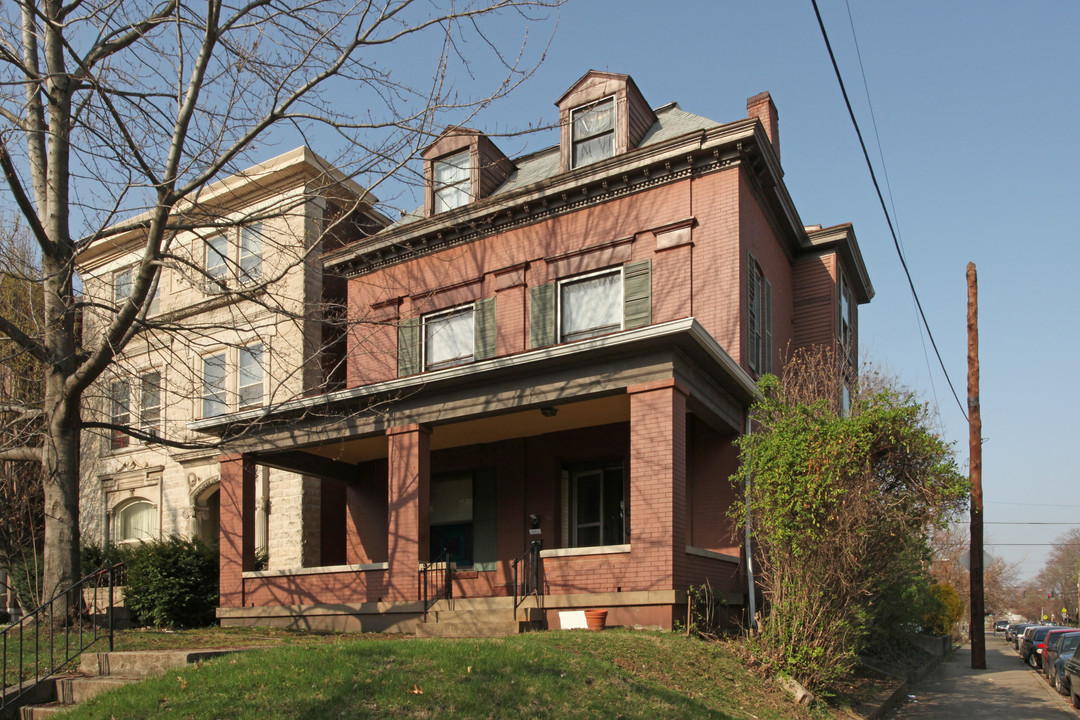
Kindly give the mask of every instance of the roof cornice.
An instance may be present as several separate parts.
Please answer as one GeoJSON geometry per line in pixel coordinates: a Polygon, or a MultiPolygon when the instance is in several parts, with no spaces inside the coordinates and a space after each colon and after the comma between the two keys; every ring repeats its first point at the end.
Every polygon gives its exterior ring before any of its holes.
{"type": "Polygon", "coordinates": [[[616,198],[690,177],[696,177],[747,162],[762,186],[775,189],[771,210],[779,216],[790,242],[798,249],[810,248],[804,228],[782,181],[782,169],[760,122],[755,118],[698,130],[532,183],[507,193],[497,194],[457,209],[392,228],[324,256],[324,264],[348,275],[359,275],[451,247],[603,203],[616,198]]]}

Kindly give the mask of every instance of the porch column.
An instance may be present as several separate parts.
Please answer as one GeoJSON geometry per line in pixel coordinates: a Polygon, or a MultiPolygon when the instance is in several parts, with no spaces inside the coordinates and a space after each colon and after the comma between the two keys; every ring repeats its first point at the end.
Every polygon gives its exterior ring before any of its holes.
{"type": "Polygon", "coordinates": [[[635,578],[635,589],[674,590],[676,581],[676,564],[685,553],[686,509],[686,391],[672,379],[631,386],[627,390],[630,395],[630,542],[635,578]]]}
{"type": "Polygon", "coordinates": [[[387,600],[415,600],[419,598],[418,577],[418,563],[429,559],[430,474],[429,469],[430,453],[429,449],[430,429],[417,423],[388,429],[388,557],[389,563],[387,600]]]}
{"type": "Polygon", "coordinates": [[[244,571],[254,570],[255,564],[256,464],[249,456],[236,454],[219,456],[220,470],[220,487],[219,590],[221,607],[242,607],[245,603],[245,599],[242,575],[244,571]]]}

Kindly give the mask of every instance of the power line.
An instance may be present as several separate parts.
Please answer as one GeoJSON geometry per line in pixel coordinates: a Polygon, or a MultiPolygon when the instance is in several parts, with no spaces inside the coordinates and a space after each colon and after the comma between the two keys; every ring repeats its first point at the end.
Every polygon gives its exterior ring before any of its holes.
{"type": "Polygon", "coordinates": [[[877,195],[891,234],[895,248],[927,334],[952,393],[966,421],[968,417],[964,405],[961,401],[946,368],[922,306],[902,251],[900,247],[898,238],[864,141],[849,98],[818,7],[817,0],[811,0],[826,47],[828,52],[852,123],[857,135],[877,195]]]}

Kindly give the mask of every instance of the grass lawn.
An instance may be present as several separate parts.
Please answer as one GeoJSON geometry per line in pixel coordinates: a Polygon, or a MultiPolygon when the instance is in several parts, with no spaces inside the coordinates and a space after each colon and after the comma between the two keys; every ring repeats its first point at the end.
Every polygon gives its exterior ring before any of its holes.
{"type": "Polygon", "coordinates": [[[747,672],[741,661],[721,643],[707,643],[677,635],[614,629],[603,632],[557,631],[493,639],[417,639],[409,637],[301,634],[264,629],[253,631],[201,630],[196,644],[193,634],[127,631],[118,636],[117,649],[270,644],[274,646],[196,665],[101,695],[62,717],[115,720],[153,718],[256,720],[346,718],[722,718],[791,720],[814,717],[796,706],[774,685],[747,672]]]}

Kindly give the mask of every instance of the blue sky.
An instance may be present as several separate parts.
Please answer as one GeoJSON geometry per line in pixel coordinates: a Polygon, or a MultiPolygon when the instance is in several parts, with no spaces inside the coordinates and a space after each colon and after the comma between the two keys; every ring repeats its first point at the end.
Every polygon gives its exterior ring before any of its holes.
{"type": "MultiPolygon", "coordinates": [[[[985,514],[989,552],[1021,565],[1022,578],[1037,573],[1049,548],[1045,544],[1071,526],[995,523],[1080,522],[1080,488],[1076,463],[1070,461],[1080,383],[1072,365],[1080,354],[1073,308],[1074,271],[1080,263],[1077,224],[1068,208],[1077,208],[1080,104],[1077,84],[1080,3],[949,2],[849,3],[820,0],[822,15],[894,219],[924,309],[960,398],[966,399],[966,263],[975,262],[979,278],[985,514]]],[[[556,120],[554,101],[589,68],[630,74],[653,106],[677,100],[684,109],[723,122],[745,117],[745,98],[768,89],[779,110],[782,161],[787,185],[805,224],[853,222],[877,295],[860,313],[862,357],[884,367],[940,409],[941,427],[967,468],[968,427],[925,338],[809,2],[667,2],[572,0],[559,11],[558,26],[543,65],[513,99],[479,115],[470,124],[488,130],[556,120]]],[[[554,132],[511,141],[530,151],[555,143],[554,132]]],[[[460,77],[458,88],[470,92],[472,79],[460,77]]],[[[551,26],[532,26],[534,41],[551,26]]]]}

